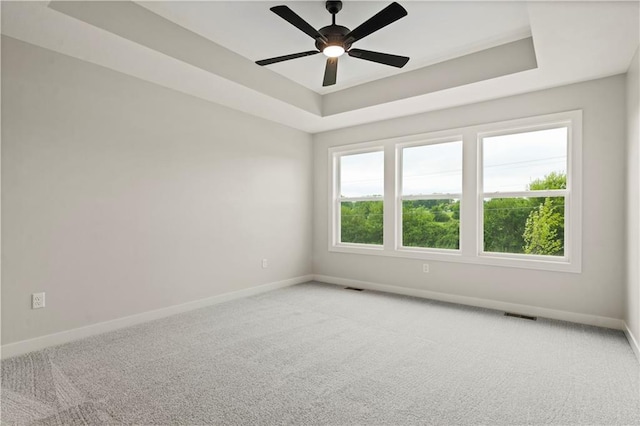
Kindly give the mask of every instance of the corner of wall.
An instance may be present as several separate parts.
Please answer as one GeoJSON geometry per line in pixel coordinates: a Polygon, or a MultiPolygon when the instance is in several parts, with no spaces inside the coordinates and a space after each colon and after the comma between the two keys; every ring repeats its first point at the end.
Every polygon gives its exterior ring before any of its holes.
{"type": "Polygon", "coordinates": [[[635,337],[627,324],[625,323],[624,333],[639,363],[640,363],[640,347],[639,340],[635,337]]]}
{"type": "Polygon", "coordinates": [[[217,304],[264,293],[270,291],[307,282],[313,279],[313,275],[306,275],[269,283],[198,300],[132,315],[90,325],[2,345],[0,349],[0,359],[4,359],[43,349],[48,347],[60,345],[84,338],[112,331],[186,312],[207,307],[217,304]]]}
{"type": "Polygon", "coordinates": [[[626,165],[626,198],[627,202],[626,209],[626,242],[625,311],[624,315],[625,319],[626,333],[630,343],[636,354],[640,359],[638,340],[640,336],[640,46],[636,51],[628,70],[626,77],[626,106],[627,110],[626,141],[627,158],[626,165]]]}

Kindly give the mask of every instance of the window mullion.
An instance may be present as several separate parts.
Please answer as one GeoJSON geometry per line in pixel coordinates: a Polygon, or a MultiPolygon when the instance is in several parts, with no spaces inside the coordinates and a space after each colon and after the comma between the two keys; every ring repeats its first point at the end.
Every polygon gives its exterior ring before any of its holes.
{"type": "Polygon", "coordinates": [[[384,201],[384,197],[375,196],[377,197],[342,197],[338,198],[339,203],[340,202],[353,202],[374,201],[384,201]]]}
{"type": "Polygon", "coordinates": [[[339,198],[340,178],[340,164],[339,157],[330,153],[330,162],[332,169],[332,175],[331,184],[329,190],[330,204],[331,206],[329,214],[330,220],[333,225],[330,225],[330,247],[340,243],[341,215],[340,213],[341,205],[339,198]]]}
{"type": "Polygon", "coordinates": [[[476,256],[479,247],[478,234],[479,221],[478,218],[481,214],[478,196],[479,187],[478,184],[480,177],[478,171],[478,155],[479,151],[476,132],[472,131],[465,131],[462,136],[463,144],[463,180],[460,216],[460,250],[462,256],[476,256]]]}
{"type": "Polygon", "coordinates": [[[535,191],[527,191],[505,192],[482,193],[482,198],[534,198],[557,197],[562,197],[566,196],[570,192],[567,190],[537,190],[535,191]]]}
{"type": "Polygon", "coordinates": [[[446,194],[427,194],[411,195],[407,195],[399,196],[402,201],[428,200],[437,200],[458,199],[462,198],[460,193],[448,193],[446,194]]]}
{"type": "Polygon", "coordinates": [[[397,166],[396,155],[396,150],[394,145],[389,144],[384,147],[384,199],[383,210],[384,214],[383,225],[383,246],[385,251],[393,251],[397,245],[396,219],[400,217],[395,201],[397,196],[396,171],[397,166]]]}

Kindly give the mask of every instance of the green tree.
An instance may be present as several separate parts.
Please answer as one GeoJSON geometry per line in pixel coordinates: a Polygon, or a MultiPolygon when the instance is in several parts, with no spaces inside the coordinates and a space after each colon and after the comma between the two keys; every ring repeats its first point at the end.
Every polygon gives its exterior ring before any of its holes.
{"type": "MultiPolygon", "coordinates": [[[[553,255],[564,255],[564,201],[564,197],[537,197],[531,199],[536,208],[530,214],[525,225],[523,236],[525,243],[523,247],[525,253],[530,254],[553,255]]],[[[529,186],[529,190],[547,190],[566,189],[567,177],[565,173],[553,172],[543,178],[532,181],[529,186]]]]}
{"type": "MultiPolygon", "coordinates": [[[[533,191],[538,190],[547,190],[566,189],[566,185],[567,177],[565,173],[553,172],[541,179],[537,179],[531,182],[528,188],[533,191]]],[[[554,208],[558,211],[561,209],[564,211],[564,197],[548,197],[544,198],[540,197],[534,197],[536,198],[531,198],[532,202],[535,206],[539,206],[549,200],[554,208]]],[[[563,240],[564,236],[564,225],[562,228],[558,230],[560,236],[563,240]]]]}
{"type": "MultiPolygon", "coordinates": [[[[484,202],[484,241],[485,251],[494,252],[544,254],[562,254],[562,243],[564,239],[564,197],[535,197],[523,198],[495,198],[484,202]],[[557,248],[557,241],[561,241],[561,247],[557,248]]],[[[535,179],[528,185],[528,189],[533,191],[562,189],[566,189],[566,174],[558,172],[553,172],[540,179],[535,179]]]]}
{"type": "Polygon", "coordinates": [[[451,214],[448,210],[447,208],[448,206],[444,204],[438,204],[431,208],[431,212],[434,214],[434,220],[437,222],[447,222],[451,220],[451,214]]]}
{"type": "MultiPolygon", "coordinates": [[[[564,238],[564,197],[525,197],[520,198],[495,198],[484,201],[484,250],[490,252],[543,254],[552,255],[562,255],[564,238]]],[[[403,202],[403,233],[402,237],[404,246],[452,249],[458,249],[460,237],[460,202],[456,200],[439,200],[412,200],[403,202]]],[[[383,244],[383,201],[368,201],[366,202],[343,202],[341,208],[341,241],[365,244],[383,244]]],[[[528,187],[531,191],[561,189],[566,189],[566,177],[564,173],[553,172],[540,179],[533,180],[528,187]]]]}
{"type": "Polygon", "coordinates": [[[403,201],[403,245],[410,247],[422,247],[452,249],[459,249],[459,202],[454,200],[416,200],[416,201],[403,201]]]}
{"type": "Polygon", "coordinates": [[[523,234],[527,217],[529,216],[532,207],[530,200],[525,198],[493,198],[484,202],[484,250],[488,252],[509,253],[523,253],[523,247],[524,243],[523,234]]]}
{"type": "Polygon", "coordinates": [[[460,219],[460,202],[458,201],[451,203],[450,207],[452,214],[452,218],[455,220],[459,221],[460,219]]]}
{"type": "Polygon", "coordinates": [[[381,245],[383,242],[383,201],[364,201],[362,202],[345,202],[341,204],[341,242],[368,244],[376,244],[381,245]]]}
{"type": "Polygon", "coordinates": [[[524,248],[524,252],[528,254],[553,255],[562,255],[564,242],[559,235],[559,230],[564,228],[564,215],[557,210],[557,206],[553,205],[551,198],[547,198],[543,204],[540,204],[537,210],[532,211],[527,219],[523,236],[525,243],[524,248]]]}
{"type": "Polygon", "coordinates": [[[536,179],[532,181],[529,185],[529,190],[547,190],[562,189],[566,189],[566,174],[559,172],[552,172],[541,179],[536,179]]]}

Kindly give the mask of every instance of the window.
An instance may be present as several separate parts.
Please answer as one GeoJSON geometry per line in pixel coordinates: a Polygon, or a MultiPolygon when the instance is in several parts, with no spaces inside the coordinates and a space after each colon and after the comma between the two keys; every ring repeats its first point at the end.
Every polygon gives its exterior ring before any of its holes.
{"type": "Polygon", "coordinates": [[[482,149],[483,214],[482,251],[485,252],[564,257],[567,243],[565,232],[566,205],[565,200],[568,194],[567,181],[567,165],[568,127],[562,124],[560,127],[545,129],[493,135],[485,135],[480,138],[482,149]]]}
{"type": "Polygon", "coordinates": [[[330,149],[329,244],[330,251],[574,272],[581,272],[581,110],[455,129],[330,149]]]}
{"type": "Polygon", "coordinates": [[[339,215],[339,231],[337,237],[338,243],[354,244],[383,245],[383,202],[382,198],[384,193],[384,160],[383,151],[369,152],[346,154],[337,157],[338,187],[336,202],[339,215]]]}
{"type": "Polygon", "coordinates": [[[402,215],[400,236],[402,247],[413,247],[458,250],[460,242],[460,202],[462,191],[462,141],[459,140],[400,147],[401,188],[398,209],[402,215]]]}

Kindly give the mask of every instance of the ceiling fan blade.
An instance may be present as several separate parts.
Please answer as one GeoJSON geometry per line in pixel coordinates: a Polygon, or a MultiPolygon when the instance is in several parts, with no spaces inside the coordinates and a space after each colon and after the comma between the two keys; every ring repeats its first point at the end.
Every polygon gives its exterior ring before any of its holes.
{"type": "Polygon", "coordinates": [[[282,18],[302,31],[314,39],[318,39],[319,38],[326,42],[327,42],[326,37],[321,34],[308,23],[288,7],[284,5],[276,6],[269,9],[282,18]]]}
{"type": "Polygon", "coordinates": [[[380,29],[390,24],[407,15],[407,11],[402,6],[396,2],[394,2],[369,19],[346,35],[344,40],[348,43],[352,43],[363,38],[380,29]]]}
{"type": "Polygon", "coordinates": [[[325,72],[323,82],[323,87],[333,85],[336,83],[338,58],[328,58],[326,64],[325,72]]]}
{"type": "Polygon", "coordinates": [[[262,66],[280,62],[289,60],[299,58],[316,54],[321,52],[315,50],[303,52],[287,55],[256,61],[256,65],[257,64],[262,66]]]}
{"type": "Polygon", "coordinates": [[[401,69],[409,61],[409,57],[394,55],[390,54],[371,51],[359,49],[352,49],[347,52],[349,56],[378,63],[396,67],[401,69]]]}

